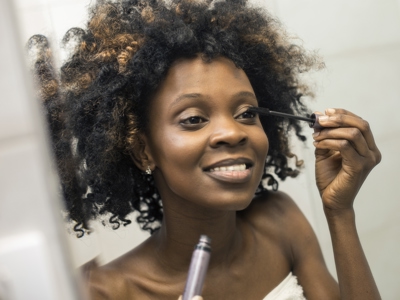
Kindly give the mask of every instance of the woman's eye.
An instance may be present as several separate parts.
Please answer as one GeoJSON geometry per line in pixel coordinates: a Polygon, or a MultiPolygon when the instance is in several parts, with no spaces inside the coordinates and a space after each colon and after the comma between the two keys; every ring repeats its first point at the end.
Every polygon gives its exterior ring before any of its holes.
{"type": "Polygon", "coordinates": [[[256,116],[256,114],[252,112],[247,111],[243,113],[238,116],[238,119],[254,119],[256,116]]]}
{"type": "Polygon", "coordinates": [[[190,117],[182,121],[181,123],[187,125],[193,125],[200,124],[206,121],[202,118],[198,116],[193,116],[191,117],[190,117]]]}

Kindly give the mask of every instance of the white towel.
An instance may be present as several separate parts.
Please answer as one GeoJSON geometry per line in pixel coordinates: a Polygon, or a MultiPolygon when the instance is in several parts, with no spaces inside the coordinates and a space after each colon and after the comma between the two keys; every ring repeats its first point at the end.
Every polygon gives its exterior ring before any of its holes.
{"type": "Polygon", "coordinates": [[[303,294],[303,288],[299,285],[297,281],[297,277],[295,276],[290,272],[288,276],[276,287],[262,300],[306,300],[306,299],[303,294]]]}

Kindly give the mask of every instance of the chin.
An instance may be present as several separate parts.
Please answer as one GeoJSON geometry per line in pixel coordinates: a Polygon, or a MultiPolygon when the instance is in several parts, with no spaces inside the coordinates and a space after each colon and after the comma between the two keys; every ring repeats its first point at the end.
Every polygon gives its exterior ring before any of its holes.
{"type": "Polygon", "coordinates": [[[228,192],[223,194],[219,194],[217,199],[211,203],[210,204],[214,208],[221,209],[219,210],[234,211],[240,211],[246,209],[251,203],[254,197],[254,193],[250,195],[248,193],[241,195],[237,193],[228,192]]]}

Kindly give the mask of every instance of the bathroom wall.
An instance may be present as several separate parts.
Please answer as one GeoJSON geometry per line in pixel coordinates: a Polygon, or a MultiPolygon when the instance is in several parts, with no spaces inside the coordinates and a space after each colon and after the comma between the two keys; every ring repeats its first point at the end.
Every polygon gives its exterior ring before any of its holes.
{"type": "MultiPolygon", "coordinates": [[[[282,21],[288,32],[301,38],[296,41],[308,49],[315,50],[324,58],[326,68],[316,74],[312,74],[311,79],[315,82],[317,97],[310,105],[316,110],[322,111],[330,107],[343,107],[368,120],[375,135],[376,141],[383,155],[383,160],[369,176],[356,200],[357,223],[361,240],[382,295],[383,299],[399,299],[400,295],[399,277],[397,273],[400,268],[400,224],[398,214],[400,210],[400,198],[396,191],[396,187],[400,182],[396,173],[400,166],[398,151],[400,144],[400,123],[394,115],[400,108],[400,5],[400,1],[392,0],[373,1],[369,0],[338,1],[316,0],[254,0],[253,2],[265,6],[282,21]]],[[[16,0],[22,32],[22,41],[26,41],[32,34],[41,33],[50,37],[54,45],[58,46],[64,32],[69,28],[75,26],[84,26],[86,10],[92,1],[72,0],[16,0]]],[[[314,165],[312,138],[304,145],[294,144],[298,156],[305,160],[306,167],[297,179],[289,179],[280,186],[294,198],[310,221],[318,236],[328,265],[331,271],[335,273],[329,234],[324,217],[319,196],[314,184],[314,165]]],[[[96,256],[104,264],[130,249],[146,237],[148,233],[140,232],[135,224],[116,231],[94,224],[95,232],[80,240],[70,234],[69,239],[74,250],[74,261],[76,267],[96,256]]],[[[57,54],[60,59],[63,54],[57,54]]]]}
{"type": "MultiPolygon", "coordinates": [[[[280,0],[275,2],[275,13],[286,26],[288,30],[300,36],[307,48],[319,50],[326,63],[326,69],[317,76],[318,90],[316,100],[311,106],[320,111],[330,107],[343,107],[368,120],[375,136],[375,140],[383,155],[383,161],[372,171],[356,199],[355,205],[359,235],[383,299],[399,299],[400,295],[399,277],[400,263],[398,256],[400,249],[400,197],[396,189],[400,183],[398,172],[400,165],[398,150],[400,146],[400,125],[395,116],[400,107],[400,2],[395,0],[373,1],[369,0],[353,1],[280,0]]],[[[327,263],[334,273],[334,265],[328,229],[320,206],[318,193],[313,183],[313,162],[311,140],[308,144],[310,149],[303,149],[304,156],[309,167],[305,169],[304,179],[307,183],[314,220],[314,227],[318,235],[327,263]]]]}

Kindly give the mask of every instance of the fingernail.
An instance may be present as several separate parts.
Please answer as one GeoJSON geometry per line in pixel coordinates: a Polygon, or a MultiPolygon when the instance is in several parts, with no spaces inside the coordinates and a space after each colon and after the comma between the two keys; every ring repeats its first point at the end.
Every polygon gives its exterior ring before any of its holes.
{"type": "Polygon", "coordinates": [[[315,147],[319,142],[318,141],[314,141],[313,144],[315,147]]]}
{"type": "Polygon", "coordinates": [[[197,295],[198,296],[195,296],[191,299],[194,300],[203,300],[203,298],[202,297],[197,295]]]}
{"type": "Polygon", "coordinates": [[[316,131],[318,132],[314,132],[312,135],[313,138],[316,138],[318,135],[319,137],[320,131],[316,131]]]}
{"type": "Polygon", "coordinates": [[[321,122],[322,121],[323,122],[328,121],[329,117],[330,116],[319,116],[318,121],[321,122]]]}
{"type": "Polygon", "coordinates": [[[328,114],[334,114],[335,113],[335,109],[331,108],[329,108],[325,110],[325,113],[328,114]]]}

